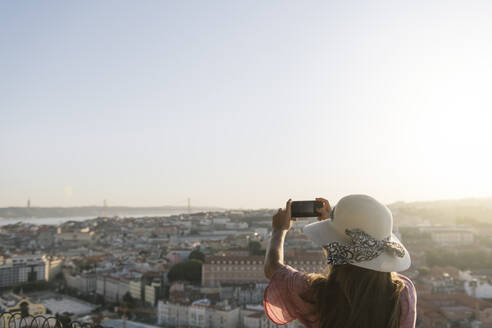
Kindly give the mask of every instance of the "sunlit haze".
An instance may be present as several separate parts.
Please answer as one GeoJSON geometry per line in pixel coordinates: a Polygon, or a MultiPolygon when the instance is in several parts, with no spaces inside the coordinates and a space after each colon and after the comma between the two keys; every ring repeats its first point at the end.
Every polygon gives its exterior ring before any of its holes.
{"type": "Polygon", "coordinates": [[[310,199],[320,195],[335,201],[347,193],[367,193],[385,202],[492,196],[492,127],[492,96],[490,89],[492,74],[492,1],[124,1],[5,1],[0,4],[0,206],[24,206],[30,196],[32,206],[75,206],[101,204],[138,206],[183,205],[188,197],[193,205],[235,208],[280,207],[287,198],[310,199]]]}

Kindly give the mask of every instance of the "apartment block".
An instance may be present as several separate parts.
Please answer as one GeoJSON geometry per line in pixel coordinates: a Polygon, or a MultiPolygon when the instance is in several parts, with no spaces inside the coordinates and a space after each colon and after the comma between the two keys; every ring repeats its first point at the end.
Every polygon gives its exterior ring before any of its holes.
{"type": "Polygon", "coordinates": [[[240,308],[230,306],[226,301],[221,303],[213,304],[207,299],[202,299],[189,304],[165,302],[161,301],[158,302],[158,325],[163,325],[167,327],[191,327],[214,328],[236,328],[240,327],[240,308]]]}
{"type": "Polygon", "coordinates": [[[117,302],[121,301],[126,293],[130,291],[130,280],[126,279],[122,277],[109,275],[101,275],[97,276],[96,285],[96,293],[104,297],[105,300],[111,302],[117,302]]]}
{"type": "MultiPolygon", "coordinates": [[[[223,284],[268,283],[264,275],[264,256],[219,256],[217,257],[212,257],[206,260],[202,267],[202,285],[207,286],[215,286],[223,284]]],[[[325,266],[321,253],[294,252],[287,255],[285,262],[296,269],[305,272],[321,272],[325,266]]]]}
{"type": "Polygon", "coordinates": [[[40,281],[46,279],[46,265],[42,255],[24,255],[22,256],[15,256],[11,258],[0,258],[0,287],[9,287],[28,282],[40,281]]]}
{"type": "Polygon", "coordinates": [[[461,246],[472,245],[474,242],[474,235],[473,231],[471,227],[463,226],[433,226],[431,227],[425,227],[420,228],[420,232],[426,232],[430,234],[432,241],[441,246],[461,246]]]}

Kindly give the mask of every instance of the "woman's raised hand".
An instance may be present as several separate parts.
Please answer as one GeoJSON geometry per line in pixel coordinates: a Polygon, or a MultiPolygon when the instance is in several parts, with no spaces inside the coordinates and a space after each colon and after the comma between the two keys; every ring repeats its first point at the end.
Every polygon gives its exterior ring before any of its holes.
{"type": "Polygon", "coordinates": [[[319,198],[319,197],[315,200],[323,203],[323,207],[321,208],[316,209],[317,212],[321,214],[320,215],[318,218],[318,221],[320,221],[328,219],[332,210],[331,205],[330,207],[329,201],[323,198],[319,198]]]}
{"type": "Polygon", "coordinates": [[[278,212],[273,216],[272,221],[272,229],[275,230],[284,230],[288,231],[292,227],[291,216],[291,199],[289,199],[286,204],[286,206],[285,210],[281,208],[279,208],[278,212]]]}

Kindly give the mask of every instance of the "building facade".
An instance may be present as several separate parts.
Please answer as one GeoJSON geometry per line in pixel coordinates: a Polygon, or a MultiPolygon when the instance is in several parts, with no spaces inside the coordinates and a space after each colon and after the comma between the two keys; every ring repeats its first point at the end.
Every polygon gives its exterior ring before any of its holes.
{"type": "Polygon", "coordinates": [[[96,275],[93,273],[83,273],[79,275],[73,275],[68,272],[64,272],[64,276],[67,286],[77,290],[84,294],[88,294],[96,292],[96,275]]]}
{"type": "MultiPolygon", "coordinates": [[[[235,284],[258,283],[266,283],[269,281],[265,278],[264,271],[264,256],[223,256],[219,257],[213,257],[206,260],[202,267],[202,286],[217,286],[221,284],[235,284]]],[[[298,252],[290,255],[288,253],[286,259],[286,264],[291,266],[300,271],[309,272],[321,272],[325,266],[321,253],[298,252]]]]}
{"type": "Polygon", "coordinates": [[[18,285],[23,283],[46,280],[46,265],[42,255],[25,255],[21,256],[15,256],[11,258],[0,258],[0,287],[9,287],[18,285]]]}
{"type": "Polygon", "coordinates": [[[207,299],[203,299],[189,304],[175,303],[158,301],[158,325],[162,325],[166,327],[191,327],[214,328],[240,328],[240,308],[230,306],[227,302],[219,303],[214,305],[207,299]]]}
{"type": "Polygon", "coordinates": [[[474,242],[474,235],[473,231],[471,227],[463,226],[434,226],[430,227],[421,227],[419,231],[429,233],[433,242],[440,246],[461,246],[472,245],[474,242]]]}
{"type": "Polygon", "coordinates": [[[107,275],[101,275],[97,276],[96,285],[96,294],[103,296],[106,301],[113,302],[117,302],[121,301],[126,293],[130,291],[130,281],[122,277],[107,275]]]}
{"type": "Polygon", "coordinates": [[[129,282],[129,290],[132,297],[137,300],[141,300],[142,299],[143,289],[143,285],[141,280],[133,280],[129,282]]]}

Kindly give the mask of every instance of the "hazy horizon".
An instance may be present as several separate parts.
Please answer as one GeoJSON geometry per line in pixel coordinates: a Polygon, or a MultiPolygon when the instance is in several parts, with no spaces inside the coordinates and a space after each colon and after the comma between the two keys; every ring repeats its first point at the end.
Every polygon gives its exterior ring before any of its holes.
{"type": "Polygon", "coordinates": [[[275,208],[283,205],[286,199],[311,199],[319,195],[335,201],[347,194],[365,193],[385,202],[492,197],[492,155],[489,150],[492,137],[492,98],[488,89],[492,75],[491,8],[490,1],[415,1],[402,3],[386,0],[374,2],[278,1],[229,2],[225,1],[189,2],[79,1],[61,2],[48,0],[40,2],[0,2],[0,72],[0,207],[24,207],[30,196],[32,206],[83,206],[104,202],[138,207],[184,204],[189,197],[193,206],[216,206],[226,208],[275,208]]]}
{"type": "MultiPolygon", "coordinates": [[[[388,203],[384,203],[387,205],[391,205],[401,203],[411,204],[418,203],[428,203],[451,202],[460,202],[477,201],[479,202],[492,201],[492,196],[488,197],[475,197],[461,198],[439,199],[417,200],[403,201],[405,200],[398,200],[388,203]]],[[[269,209],[275,209],[279,206],[263,207],[222,207],[211,204],[210,205],[192,206],[189,208],[194,209],[204,209],[237,210],[246,210],[269,209]]],[[[186,209],[187,205],[158,205],[138,206],[122,204],[114,204],[106,206],[109,208],[115,208],[119,207],[124,208],[180,208],[186,209]]],[[[68,208],[72,207],[76,208],[78,207],[82,208],[87,207],[104,208],[104,205],[92,204],[84,205],[62,206],[37,206],[31,204],[29,208],[68,208]]],[[[26,208],[27,204],[23,206],[2,206],[1,208],[26,208]]],[[[331,205],[336,204],[337,199],[330,199],[331,205]]],[[[301,199],[305,201],[309,199],[301,199]]]]}

